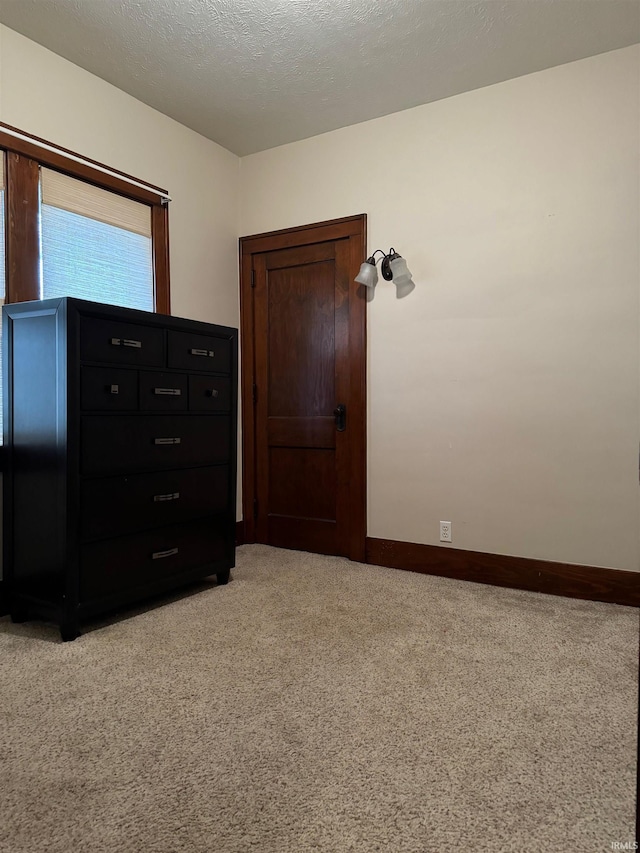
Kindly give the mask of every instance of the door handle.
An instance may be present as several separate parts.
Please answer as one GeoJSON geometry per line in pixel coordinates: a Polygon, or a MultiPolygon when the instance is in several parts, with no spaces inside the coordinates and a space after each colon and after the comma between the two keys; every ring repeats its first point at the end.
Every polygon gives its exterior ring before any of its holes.
{"type": "Polygon", "coordinates": [[[334,415],[336,427],[336,430],[341,432],[345,431],[346,427],[346,405],[342,404],[339,404],[334,411],[334,415]]]}
{"type": "Polygon", "coordinates": [[[114,346],[121,346],[140,349],[142,348],[142,342],[137,340],[130,339],[110,338],[110,344],[114,346]]]}

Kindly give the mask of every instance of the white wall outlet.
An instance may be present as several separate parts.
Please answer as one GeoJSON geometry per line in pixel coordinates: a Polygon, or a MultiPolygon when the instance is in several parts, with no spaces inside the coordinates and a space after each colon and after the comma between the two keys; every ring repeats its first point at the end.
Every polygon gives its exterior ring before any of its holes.
{"type": "Polygon", "coordinates": [[[440,542],[452,542],[452,525],[450,521],[440,521],[440,542]]]}

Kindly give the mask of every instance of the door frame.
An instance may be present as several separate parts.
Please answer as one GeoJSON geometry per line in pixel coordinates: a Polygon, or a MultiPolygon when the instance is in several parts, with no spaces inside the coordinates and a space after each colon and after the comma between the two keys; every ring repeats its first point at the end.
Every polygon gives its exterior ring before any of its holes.
{"type": "Polygon", "coordinates": [[[255,363],[253,299],[251,294],[252,282],[253,256],[261,253],[338,240],[349,240],[349,381],[350,391],[348,403],[348,471],[338,472],[338,480],[350,483],[349,504],[349,536],[347,555],[353,561],[365,562],[367,474],[366,430],[367,420],[366,397],[366,288],[353,280],[366,256],[367,237],[366,232],[367,220],[366,213],[354,216],[244,237],[239,240],[240,262],[240,315],[242,430],[242,498],[244,543],[255,542],[256,461],[255,454],[255,363]]]}

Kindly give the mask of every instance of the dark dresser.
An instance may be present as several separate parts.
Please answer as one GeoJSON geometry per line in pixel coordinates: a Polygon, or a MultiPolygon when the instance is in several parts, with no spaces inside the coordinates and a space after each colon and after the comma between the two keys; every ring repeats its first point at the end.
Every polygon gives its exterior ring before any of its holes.
{"type": "Polygon", "coordinates": [[[236,329],[68,298],[3,306],[4,443],[4,577],[12,621],[42,618],[58,622],[63,640],[77,638],[82,620],[212,574],[225,584],[235,563],[235,525],[237,421],[237,333],[236,329]]]}

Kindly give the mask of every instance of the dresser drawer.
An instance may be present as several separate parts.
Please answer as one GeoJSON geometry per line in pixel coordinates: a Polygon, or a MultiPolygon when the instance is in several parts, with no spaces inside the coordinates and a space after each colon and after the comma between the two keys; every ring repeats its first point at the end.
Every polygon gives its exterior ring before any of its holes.
{"type": "Polygon", "coordinates": [[[127,415],[83,416],[82,421],[81,457],[82,473],[87,474],[133,472],[205,465],[228,462],[230,449],[230,419],[223,415],[127,415]]]}
{"type": "Polygon", "coordinates": [[[213,515],[229,509],[229,469],[227,465],[221,466],[175,470],[117,477],[85,480],[81,487],[81,536],[84,540],[111,537],[213,515]]]}
{"type": "Polygon", "coordinates": [[[150,586],[155,582],[212,563],[225,557],[230,548],[228,524],[216,519],[206,519],[152,530],[132,536],[125,536],[115,539],[86,544],[81,547],[80,590],[80,599],[85,602],[129,590],[150,586]]]}
{"type": "Polygon", "coordinates": [[[172,331],[168,331],[168,366],[173,368],[226,373],[230,373],[230,356],[231,350],[229,340],[202,335],[172,331]]]}
{"type": "Polygon", "coordinates": [[[189,410],[196,411],[228,412],[230,408],[230,380],[224,377],[204,376],[199,374],[189,375],[189,410]]]}
{"type": "Polygon", "coordinates": [[[81,407],[85,410],[100,410],[111,411],[134,410],[138,408],[138,375],[136,371],[109,367],[105,368],[89,367],[84,366],[81,370],[81,407]]]}
{"type": "Polygon", "coordinates": [[[183,374],[141,371],[139,383],[140,393],[140,409],[148,411],[178,411],[187,409],[188,376],[183,374]]]}
{"type": "Polygon", "coordinates": [[[164,334],[161,329],[112,320],[83,317],[80,324],[80,342],[81,356],[83,360],[135,365],[164,366],[164,334]]]}

